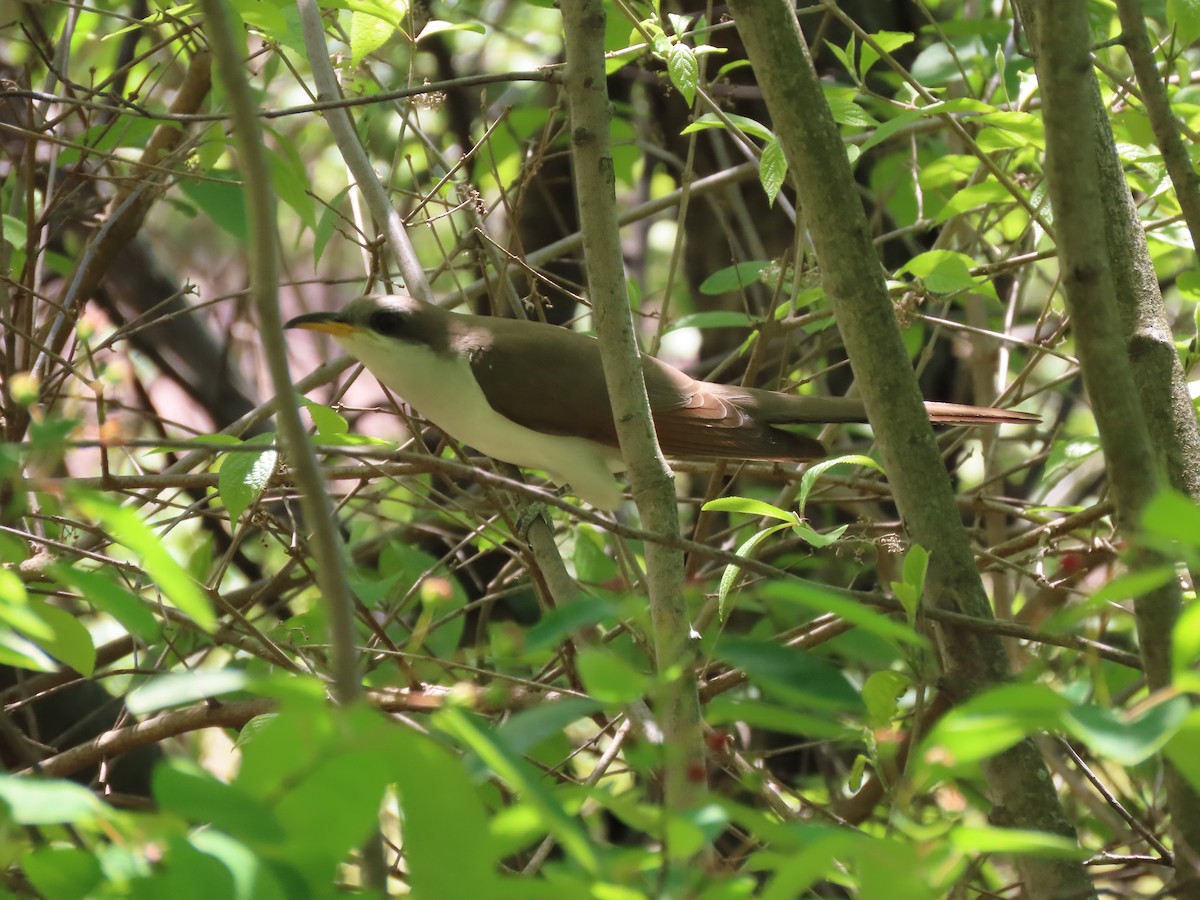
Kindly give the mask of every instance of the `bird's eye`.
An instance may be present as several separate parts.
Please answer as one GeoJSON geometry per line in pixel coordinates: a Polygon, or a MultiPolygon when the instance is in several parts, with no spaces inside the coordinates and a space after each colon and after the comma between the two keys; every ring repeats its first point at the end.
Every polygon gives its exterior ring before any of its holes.
{"type": "Polygon", "coordinates": [[[372,331],[387,337],[400,338],[404,336],[406,329],[405,315],[393,310],[378,310],[369,316],[368,326],[372,331]]]}

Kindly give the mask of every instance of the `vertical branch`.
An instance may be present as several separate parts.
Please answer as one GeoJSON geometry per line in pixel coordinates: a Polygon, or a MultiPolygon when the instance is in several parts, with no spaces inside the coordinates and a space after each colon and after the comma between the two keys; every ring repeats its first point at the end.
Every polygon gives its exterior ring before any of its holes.
{"type": "MultiPolygon", "coordinates": [[[[915,541],[932,550],[924,602],[933,607],[991,619],[990,610],[920,396],[879,265],[862,205],[844,201],[856,195],[852,172],[792,6],[787,0],[731,0],[730,5],[781,143],[839,327],[906,527],[915,541]]],[[[999,818],[1010,825],[1073,836],[1044,764],[1030,740],[990,759],[983,765],[999,818]]],[[[948,625],[940,628],[940,647],[947,671],[943,682],[961,698],[1006,680],[1008,663],[998,638],[948,625]]],[[[1022,856],[1017,861],[1030,897],[1090,896],[1092,885],[1077,862],[1022,856]]]]}
{"type": "MultiPolygon", "coordinates": [[[[1037,19],[1035,44],[1038,76],[1043,96],[1046,139],[1046,174],[1057,227],[1057,245],[1064,287],[1084,379],[1104,451],[1119,524],[1124,532],[1133,527],[1161,484],[1159,462],[1135,384],[1119,311],[1104,227],[1105,209],[1101,193],[1101,147],[1097,140],[1088,18],[1083,5],[1037,0],[1033,5],[1037,19]]],[[[1134,600],[1141,653],[1150,687],[1157,690],[1171,685],[1170,639],[1182,605],[1178,585],[1173,581],[1134,600]]],[[[1186,869],[1195,869],[1200,851],[1200,803],[1194,790],[1168,765],[1166,789],[1179,844],[1180,879],[1186,869]]],[[[1143,549],[1134,558],[1144,566],[1165,562],[1157,553],[1143,549]]]]}
{"type": "Polygon", "coordinates": [[[294,404],[277,299],[278,267],[276,252],[278,241],[275,205],[260,124],[243,68],[242,40],[225,0],[203,0],[207,29],[217,66],[231,104],[234,135],[243,170],[250,231],[250,292],[262,326],[261,339],[276,400],[277,422],[286,447],[308,526],[312,528],[312,545],[317,567],[316,577],[322,597],[327,602],[333,662],[333,694],[340,704],[355,701],[361,689],[356,657],[352,601],[347,588],[342,545],[335,528],[332,511],[309,438],[294,404]]]}
{"type": "MultiPolygon", "coordinates": [[[[678,536],[678,516],[671,473],[664,461],[654,431],[626,292],[620,243],[610,139],[610,114],[603,54],[604,17],[602,0],[572,0],[562,4],[567,64],[565,82],[571,125],[571,148],[589,288],[604,365],[604,372],[621,448],[640,515],[650,531],[669,537],[678,536]]],[[[662,682],[657,713],[662,728],[666,765],[665,778],[667,809],[675,812],[694,804],[702,791],[704,764],[699,706],[689,647],[690,630],[682,597],[683,553],[662,543],[646,542],[649,601],[658,672],[662,682]]]]}

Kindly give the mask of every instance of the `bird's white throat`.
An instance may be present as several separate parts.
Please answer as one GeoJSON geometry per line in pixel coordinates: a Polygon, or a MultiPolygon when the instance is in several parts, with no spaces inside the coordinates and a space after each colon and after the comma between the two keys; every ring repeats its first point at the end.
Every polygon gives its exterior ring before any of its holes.
{"type": "Polygon", "coordinates": [[[437,353],[429,345],[407,342],[401,345],[365,330],[335,337],[339,344],[361,361],[377,379],[401,397],[422,416],[456,440],[496,459],[526,468],[542,469],[558,484],[569,484],[576,495],[599,509],[613,510],[620,504],[622,495],[611,474],[625,470],[624,462],[618,450],[584,438],[541,433],[515,423],[494,411],[477,383],[468,359],[452,352],[437,353]]]}

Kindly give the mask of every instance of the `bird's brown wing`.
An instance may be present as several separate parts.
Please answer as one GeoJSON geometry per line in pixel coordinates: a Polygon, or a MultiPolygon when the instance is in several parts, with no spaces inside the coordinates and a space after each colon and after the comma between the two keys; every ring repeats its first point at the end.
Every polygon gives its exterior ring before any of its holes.
{"type": "MultiPolygon", "coordinates": [[[[491,323],[495,340],[465,348],[473,371],[490,405],[498,412],[521,425],[546,434],[580,436],[616,447],[617,437],[596,340],[560,328],[550,341],[541,331],[555,326],[501,320],[491,323]]],[[[677,369],[645,355],[642,363],[650,404],[661,447],[666,456],[765,459],[810,459],[825,455],[825,448],[817,441],[774,428],[754,414],[754,392],[696,381],[677,369]]]]}
{"type": "Polygon", "coordinates": [[[523,426],[545,434],[583,437],[611,446],[617,446],[616,432],[602,370],[598,345],[594,339],[552,325],[494,319],[488,324],[496,340],[457,348],[461,352],[465,350],[473,372],[489,404],[500,414],[523,426]],[[554,329],[555,333],[546,338],[547,329],[554,329]]]}

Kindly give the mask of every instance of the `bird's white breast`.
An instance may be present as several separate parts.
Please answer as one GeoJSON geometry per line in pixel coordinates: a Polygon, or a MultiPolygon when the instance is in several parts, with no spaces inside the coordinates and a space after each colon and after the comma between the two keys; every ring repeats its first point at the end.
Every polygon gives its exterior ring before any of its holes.
{"type": "Polygon", "coordinates": [[[437,353],[428,345],[385,342],[368,333],[338,337],[338,341],[367,367],[376,378],[410,404],[418,413],[458,441],[499,460],[519,466],[545,470],[555,482],[569,484],[577,495],[598,508],[612,509],[619,505],[621,495],[611,473],[625,469],[619,451],[584,438],[544,434],[517,424],[496,412],[488,403],[466,358],[450,353],[437,353]]]}

